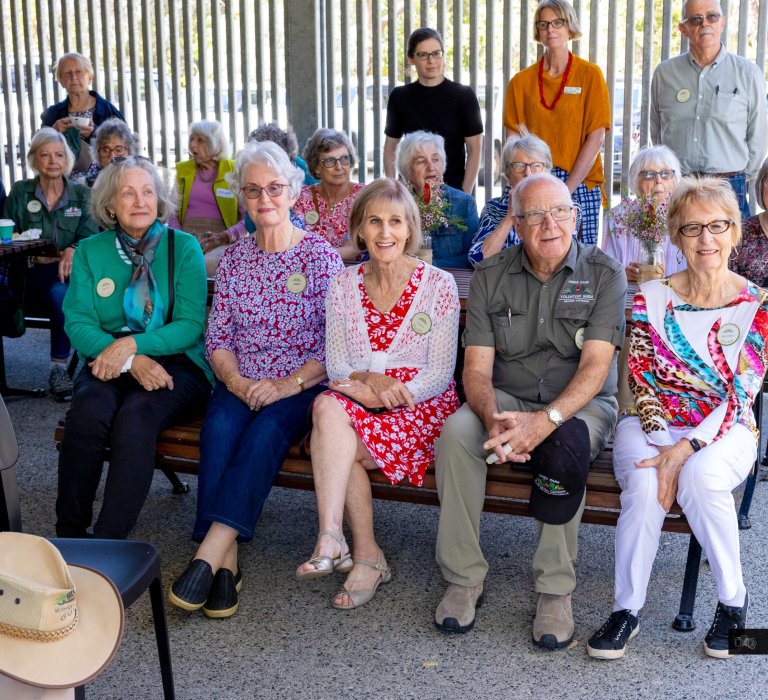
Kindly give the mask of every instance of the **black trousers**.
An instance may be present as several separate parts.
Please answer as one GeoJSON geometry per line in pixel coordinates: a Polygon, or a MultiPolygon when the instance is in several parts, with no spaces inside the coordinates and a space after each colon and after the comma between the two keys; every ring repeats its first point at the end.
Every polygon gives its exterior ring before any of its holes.
{"type": "Polygon", "coordinates": [[[155,358],[173,378],[174,390],[147,391],[128,373],[108,382],[96,380],[87,364],[76,378],[71,406],[67,414],[59,461],[56,533],[60,537],[86,537],[93,518],[93,506],[103,467],[105,447],[111,450],[110,464],[106,480],[102,507],[93,529],[95,537],[121,539],[127,537],[136,522],[149,490],[154,473],[157,436],[167,427],[203,413],[212,389],[203,371],[183,354],[155,358]]]}

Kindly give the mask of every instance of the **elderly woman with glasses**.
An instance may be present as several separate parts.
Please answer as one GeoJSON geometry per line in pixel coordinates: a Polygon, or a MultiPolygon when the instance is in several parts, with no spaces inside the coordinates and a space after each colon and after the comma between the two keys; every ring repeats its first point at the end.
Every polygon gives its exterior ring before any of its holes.
{"type": "Polygon", "coordinates": [[[128,156],[137,156],[139,152],[139,141],[137,135],[131,131],[125,122],[117,118],[111,118],[102,123],[94,132],[90,143],[91,157],[91,165],[81,178],[81,183],[92,187],[100,171],[109,164],[113,158],[122,158],[128,156]]]}
{"type": "MultiPolygon", "coordinates": [[[[671,150],[665,146],[643,148],[634,159],[629,170],[629,184],[632,194],[653,206],[663,203],[667,203],[675,187],[680,181],[681,173],[679,160],[671,150]]],[[[622,235],[617,232],[615,222],[625,208],[625,204],[619,204],[611,210],[605,218],[604,233],[601,246],[605,252],[624,265],[628,283],[627,298],[627,308],[631,309],[637,286],[643,249],[640,239],[634,236],[622,235]]],[[[664,274],[668,276],[685,268],[685,260],[679,249],[672,242],[668,235],[662,245],[664,264],[664,274]]]]}
{"type": "Polygon", "coordinates": [[[320,127],[308,140],[303,153],[311,174],[320,180],[319,184],[304,186],[292,212],[303,218],[306,229],[319,234],[337,249],[343,260],[353,262],[360,256],[360,250],[351,243],[348,230],[350,210],[355,199],[366,185],[350,181],[351,171],[356,162],[354,146],[345,133],[320,127]]]}
{"type": "Polygon", "coordinates": [[[229,187],[225,177],[233,170],[233,161],[229,158],[230,146],[221,124],[217,121],[204,120],[190,124],[188,145],[191,159],[176,164],[176,187],[178,199],[178,214],[170,219],[170,225],[196,235],[204,251],[208,276],[213,276],[220,258],[227,246],[236,240],[229,230],[234,229],[244,214],[236,196],[229,187]]]}
{"type": "Polygon", "coordinates": [[[76,51],[61,56],[57,63],[56,78],[67,93],[67,97],[62,101],[53,105],[45,110],[42,115],[42,125],[53,128],[64,135],[75,158],[72,174],[73,179],[78,179],[88,170],[93,160],[92,152],[89,147],[94,130],[107,120],[113,118],[124,120],[122,113],[110,102],[89,88],[93,80],[94,70],[90,60],[76,51]]]}
{"type": "Polygon", "coordinates": [[[431,248],[431,263],[440,268],[469,268],[468,253],[478,227],[477,207],[474,199],[469,195],[446,184],[443,179],[446,167],[446,156],[443,136],[425,131],[415,131],[405,136],[397,146],[397,165],[399,176],[413,196],[419,208],[422,234],[429,237],[431,248]]]}
{"type": "Polygon", "coordinates": [[[605,200],[603,168],[600,153],[605,132],[612,126],[607,85],[598,66],[572,54],[569,49],[569,42],[582,36],[579,21],[572,5],[565,0],[540,0],[534,13],[533,38],[545,48],[540,60],[514,75],[507,88],[504,104],[504,126],[511,131],[524,124],[548,143],[552,149],[553,168],[552,173],[566,183],[574,201],[581,208],[582,224],[578,237],[582,243],[597,244],[601,201],[605,200]]]}
{"type": "Polygon", "coordinates": [[[107,448],[111,458],[100,511],[92,530],[96,537],[126,539],[138,518],[154,474],[157,436],[165,428],[194,416],[207,401],[211,389],[210,372],[203,354],[203,335],[207,292],[202,251],[192,236],[169,229],[165,223],[174,205],[156,168],[147,159],[130,156],[103,169],[92,190],[91,207],[95,220],[105,230],[81,242],[75,255],[70,286],[64,302],[67,332],[85,365],[77,377],[60,452],[56,532],[61,537],[87,537],[107,448]]]}
{"type": "Polygon", "coordinates": [[[201,432],[197,512],[192,538],[201,543],[188,568],[173,583],[168,598],[174,605],[188,611],[202,610],[207,617],[226,618],[236,613],[242,578],[238,562],[238,543],[250,541],[267,496],[290,445],[308,431],[308,410],[325,379],[325,298],[332,277],[344,267],[339,255],[322,236],[294,227],[289,213],[301,190],[303,174],[276,143],[249,143],[237,154],[230,182],[257,228],[254,233],[226,250],[219,265],[206,339],[206,352],[217,379],[201,432]]]}
{"type": "Polygon", "coordinates": [[[684,178],[674,191],[669,203],[668,226],[672,242],[682,250],[688,268],[663,279],[643,283],[635,296],[629,365],[634,404],[617,425],[613,453],[615,475],[622,490],[622,509],[616,529],[614,606],[609,619],[588,641],[588,654],[594,658],[615,659],[624,655],[628,641],[638,633],[638,613],[643,606],[665,516],[676,499],[710,562],[718,597],[713,623],[704,640],[704,653],[715,658],[729,657],[729,631],[745,628],[749,600],[739,557],[739,532],[732,492],[746,477],[755,461],[758,432],[751,405],[761,388],[768,358],[768,294],[728,268],[729,257],[741,234],[739,203],[727,180],[684,178]]]}
{"type": "Polygon", "coordinates": [[[529,175],[549,171],[552,167],[552,159],[549,147],[544,141],[532,134],[524,127],[520,127],[518,134],[509,138],[502,149],[501,162],[502,170],[509,183],[500,197],[489,199],[481,212],[478,230],[469,252],[469,260],[473,266],[484,259],[520,242],[514,228],[515,214],[510,208],[511,194],[519,183],[529,175]]]}
{"type": "Polygon", "coordinates": [[[762,287],[768,287],[768,210],[768,159],[760,168],[755,184],[756,198],[758,206],[764,211],[743,221],[741,241],[735,255],[730,264],[731,269],[762,287]]]}
{"type": "Polygon", "coordinates": [[[25,301],[31,307],[40,309],[51,318],[50,352],[51,364],[49,386],[54,399],[61,401],[71,398],[73,384],[65,366],[72,348],[66,331],[63,305],[69,282],[75,251],[80,242],[98,231],[98,226],[92,217],[89,204],[90,192],[85,186],[72,182],[69,178],[75,159],[64,135],[49,127],[43,127],[32,137],[27,157],[28,165],[36,177],[14,183],[5,203],[4,216],[13,221],[15,230],[20,233],[32,229],[40,229],[42,238],[51,241],[56,254],[35,257],[25,275],[25,301]]]}

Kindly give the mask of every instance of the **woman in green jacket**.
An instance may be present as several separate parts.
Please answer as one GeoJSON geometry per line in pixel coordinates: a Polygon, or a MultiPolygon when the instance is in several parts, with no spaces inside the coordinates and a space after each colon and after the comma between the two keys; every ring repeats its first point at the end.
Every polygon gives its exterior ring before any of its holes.
{"type": "Polygon", "coordinates": [[[64,136],[50,127],[43,127],[33,136],[27,156],[29,168],[35,173],[35,178],[15,182],[5,203],[5,217],[14,221],[14,229],[19,233],[32,229],[40,229],[42,238],[50,240],[57,254],[33,257],[31,267],[26,271],[25,288],[25,305],[51,317],[51,334],[50,345],[51,367],[49,383],[52,394],[58,400],[69,400],[72,392],[72,382],[65,368],[72,347],[64,328],[63,301],[68,285],[74,252],[79,242],[97,232],[98,228],[89,213],[89,189],[68,179],[75,160],[64,136]]]}
{"type": "Polygon", "coordinates": [[[212,376],[204,357],[203,337],[207,288],[202,250],[193,237],[165,226],[173,205],[154,166],[146,158],[130,157],[107,166],[98,177],[92,191],[92,213],[98,224],[107,229],[84,242],[75,254],[70,287],[64,302],[67,333],[86,364],[76,379],[60,454],[56,529],[59,537],[85,537],[91,524],[94,496],[102,473],[104,449],[109,445],[111,455],[101,511],[92,529],[95,537],[126,538],[135,524],[152,481],[157,435],[167,427],[203,411],[210,393],[212,376]]]}

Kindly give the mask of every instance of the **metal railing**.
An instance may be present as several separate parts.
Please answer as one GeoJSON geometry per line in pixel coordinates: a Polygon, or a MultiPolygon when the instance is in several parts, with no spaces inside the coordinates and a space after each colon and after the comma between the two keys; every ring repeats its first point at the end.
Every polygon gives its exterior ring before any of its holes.
{"type": "MultiPolygon", "coordinates": [[[[395,86],[413,78],[406,74],[405,40],[417,26],[434,26],[445,38],[448,77],[473,86],[480,100],[485,129],[480,199],[491,196],[498,173],[498,156],[502,143],[502,110],[505,87],[514,73],[538,59],[539,51],[531,36],[535,0],[270,0],[260,3],[237,0],[8,0],[0,5],[0,176],[7,183],[29,175],[24,156],[32,134],[39,127],[41,110],[66,96],[53,75],[57,59],[66,51],[77,50],[90,57],[95,67],[93,88],[119,107],[153,159],[166,167],[186,158],[187,129],[191,122],[205,117],[222,121],[236,149],[260,121],[294,122],[301,142],[320,124],[350,132],[370,168],[360,168],[358,176],[362,182],[383,173],[382,154],[387,95],[395,86]],[[298,85],[288,73],[286,49],[294,35],[301,36],[302,61],[317,61],[318,84],[298,85]],[[320,119],[291,108],[288,87],[315,91],[320,119]],[[287,22],[287,7],[293,8],[292,21],[287,22]]],[[[615,123],[605,142],[605,180],[626,186],[626,166],[639,146],[648,143],[648,110],[651,74],[659,61],[684,49],[677,29],[681,0],[642,0],[627,3],[614,0],[573,0],[585,35],[572,46],[575,53],[601,66],[609,86],[615,123]]],[[[721,1],[728,20],[725,40],[729,49],[752,59],[765,72],[768,0],[721,1]]]]}

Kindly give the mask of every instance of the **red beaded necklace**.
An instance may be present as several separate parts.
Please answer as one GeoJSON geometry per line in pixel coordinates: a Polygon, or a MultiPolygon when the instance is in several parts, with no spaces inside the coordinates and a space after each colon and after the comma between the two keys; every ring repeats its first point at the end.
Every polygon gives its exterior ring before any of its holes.
{"type": "Polygon", "coordinates": [[[538,71],[538,85],[541,104],[546,110],[554,110],[555,107],[563,93],[571,70],[573,55],[569,50],[568,55],[568,60],[561,82],[559,89],[551,104],[547,104],[544,95],[543,83],[544,63],[544,56],[540,59],[538,71]]]}

